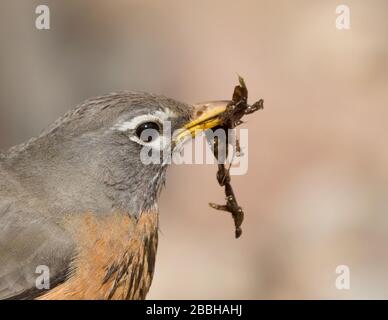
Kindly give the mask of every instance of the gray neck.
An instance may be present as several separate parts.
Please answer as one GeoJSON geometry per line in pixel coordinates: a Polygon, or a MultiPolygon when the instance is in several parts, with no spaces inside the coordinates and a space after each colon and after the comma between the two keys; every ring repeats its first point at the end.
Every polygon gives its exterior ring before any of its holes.
{"type": "Polygon", "coordinates": [[[134,152],[133,147],[124,140],[120,143],[94,139],[90,137],[84,136],[65,141],[60,141],[54,136],[43,136],[25,146],[20,147],[17,152],[13,152],[7,157],[3,158],[2,162],[16,181],[20,181],[24,189],[15,191],[20,195],[29,199],[32,206],[39,210],[49,211],[56,214],[92,212],[99,215],[109,214],[113,211],[118,210],[137,216],[141,213],[155,207],[159,192],[165,180],[166,166],[154,165],[144,165],[137,161],[133,161],[134,152]]]}

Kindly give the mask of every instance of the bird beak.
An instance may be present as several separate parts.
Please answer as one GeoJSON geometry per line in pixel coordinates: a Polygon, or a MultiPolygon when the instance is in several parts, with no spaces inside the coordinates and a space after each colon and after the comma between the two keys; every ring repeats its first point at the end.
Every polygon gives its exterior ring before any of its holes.
{"type": "Polygon", "coordinates": [[[193,116],[192,120],[183,127],[178,133],[175,139],[176,145],[183,142],[190,137],[194,138],[199,132],[216,127],[222,124],[221,116],[225,111],[228,105],[231,101],[224,100],[220,101],[213,101],[200,103],[193,105],[194,109],[193,116]]]}

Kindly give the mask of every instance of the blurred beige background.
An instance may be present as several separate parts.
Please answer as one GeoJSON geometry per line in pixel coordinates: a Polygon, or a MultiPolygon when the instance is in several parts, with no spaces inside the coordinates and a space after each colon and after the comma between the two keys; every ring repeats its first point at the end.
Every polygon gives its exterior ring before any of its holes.
{"type": "Polygon", "coordinates": [[[335,9],[342,1],[294,0],[233,1],[229,0],[174,0],[50,1],[1,0],[0,8],[0,149],[5,149],[35,135],[70,108],[89,97],[120,89],[135,89],[159,93],[187,102],[229,98],[236,83],[236,73],[243,75],[248,85],[251,100],[265,98],[265,110],[251,116],[244,127],[249,128],[249,173],[233,179],[238,198],[246,213],[242,239],[234,240],[232,219],[208,208],[208,201],[223,201],[223,193],[215,181],[216,167],[207,165],[173,166],[169,171],[168,182],[161,199],[161,234],[155,277],[149,298],[218,298],[222,299],[319,298],[388,298],[388,159],[387,136],[388,102],[388,1],[345,1],[351,11],[351,31],[335,29],[335,9]],[[35,30],[35,6],[47,3],[51,10],[51,31],[35,30]],[[350,267],[350,290],[336,290],[336,267],[342,263],[350,267]]]}

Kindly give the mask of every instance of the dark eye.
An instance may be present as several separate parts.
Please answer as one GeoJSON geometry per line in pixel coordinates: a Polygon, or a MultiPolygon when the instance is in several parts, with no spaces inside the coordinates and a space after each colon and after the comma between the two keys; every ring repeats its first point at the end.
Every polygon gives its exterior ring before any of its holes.
{"type": "Polygon", "coordinates": [[[161,131],[161,127],[158,123],[154,122],[146,122],[141,124],[136,128],[136,132],[135,132],[137,137],[144,142],[148,143],[154,140],[160,135],[161,131]]]}

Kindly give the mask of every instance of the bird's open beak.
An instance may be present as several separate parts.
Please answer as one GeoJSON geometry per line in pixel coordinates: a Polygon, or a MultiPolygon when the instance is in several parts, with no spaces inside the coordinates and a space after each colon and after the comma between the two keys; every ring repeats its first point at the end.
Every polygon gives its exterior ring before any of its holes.
{"type": "Polygon", "coordinates": [[[180,130],[175,139],[176,144],[181,143],[190,137],[195,137],[199,132],[219,126],[221,123],[221,116],[225,111],[230,101],[224,100],[220,101],[214,101],[199,103],[194,105],[194,115],[192,120],[183,127],[181,131],[180,130]]]}

